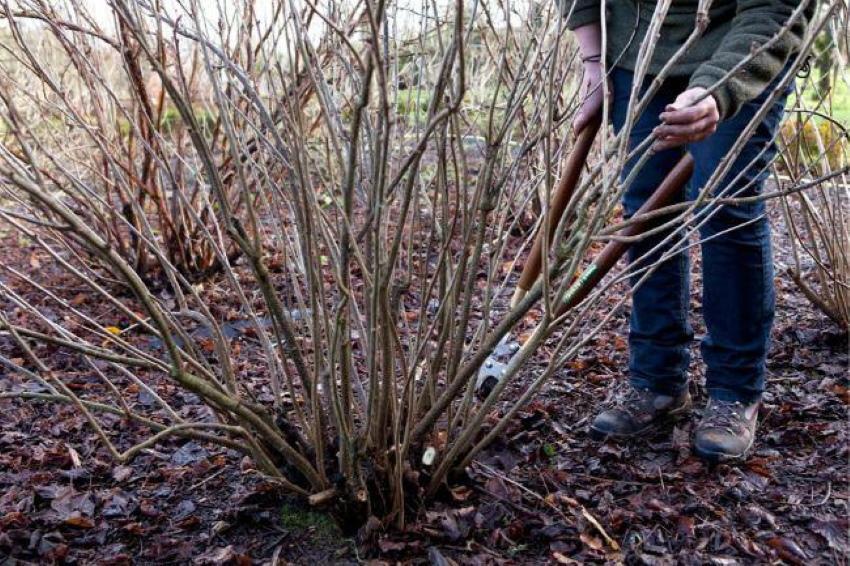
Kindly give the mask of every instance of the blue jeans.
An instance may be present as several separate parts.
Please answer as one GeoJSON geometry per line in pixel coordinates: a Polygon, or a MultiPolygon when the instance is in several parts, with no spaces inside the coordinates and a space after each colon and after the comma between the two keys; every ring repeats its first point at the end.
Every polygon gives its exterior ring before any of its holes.
{"type": "MultiPolygon", "coordinates": [[[[700,345],[706,367],[706,385],[711,397],[723,400],[749,402],[760,398],[765,386],[765,363],[774,312],[773,268],[769,226],[763,202],[719,207],[700,228],[703,275],[702,310],[707,332],[700,345]]],[[[630,358],[629,367],[632,385],[663,394],[674,395],[687,388],[687,372],[693,331],[688,321],[689,299],[689,264],[687,251],[665,260],[634,292],[629,335],[630,358]]],[[[656,154],[644,166],[624,195],[624,214],[633,215],[685,152],[690,151],[695,161],[694,174],[679,199],[694,199],[773,89],[772,84],[762,95],[744,106],[738,114],[720,123],[716,132],[703,141],[656,154]]],[[[727,195],[748,196],[759,194],[768,175],[768,166],[776,154],[772,140],[782,118],[785,96],[775,102],[716,191],[728,190],[727,195]]],[[[658,115],[687,87],[687,79],[670,79],[663,84],[633,128],[629,147],[635,147],[660,123],[658,115]]],[[[612,123],[618,132],[623,126],[633,79],[631,72],[616,67],[612,73],[613,92],[612,123]]],[[[633,246],[629,255],[634,267],[647,266],[659,257],[665,248],[646,256],[669,232],[645,239],[633,246]]],[[[636,158],[623,171],[623,179],[635,164],[636,158]]]]}

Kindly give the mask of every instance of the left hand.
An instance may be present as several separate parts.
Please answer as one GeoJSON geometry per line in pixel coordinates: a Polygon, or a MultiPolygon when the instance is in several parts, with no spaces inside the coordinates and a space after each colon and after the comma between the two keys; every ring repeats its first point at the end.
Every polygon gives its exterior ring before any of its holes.
{"type": "Polygon", "coordinates": [[[660,115],[662,123],[654,131],[658,137],[653,147],[657,150],[663,150],[694,142],[700,141],[706,138],[716,131],[720,117],[716,100],[710,95],[697,102],[695,102],[707,92],[703,87],[696,87],[687,90],[680,94],[673,103],[668,105],[660,115]]]}

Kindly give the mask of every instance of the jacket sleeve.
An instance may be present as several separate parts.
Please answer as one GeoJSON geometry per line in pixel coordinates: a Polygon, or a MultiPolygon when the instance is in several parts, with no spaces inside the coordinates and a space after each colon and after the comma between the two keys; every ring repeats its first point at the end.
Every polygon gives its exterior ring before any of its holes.
{"type": "MultiPolygon", "coordinates": [[[[752,48],[762,45],[776,35],[789,21],[795,10],[800,4],[800,0],[738,0],[736,14],[732,21],[730,29],[713,55],[695,71],[688,86],[708,88],[720,80],[742,60],[750,54],[752,48]]],[[[757,97],[782,70],[789,59],[800,47],[807,26],[814,13],[816,0],[802,0],[808,4],[776,42],[746,63],[713,93],[718,103],[721,120],[735,115],[744,103],[757,97]]]]}
{"type": "Polygon", "coordinates": [[[556,0],[561,12],[562,16],[567,18],[566,26],[571,30],[593,23],[600,22],[600,0],[556,0]]]}

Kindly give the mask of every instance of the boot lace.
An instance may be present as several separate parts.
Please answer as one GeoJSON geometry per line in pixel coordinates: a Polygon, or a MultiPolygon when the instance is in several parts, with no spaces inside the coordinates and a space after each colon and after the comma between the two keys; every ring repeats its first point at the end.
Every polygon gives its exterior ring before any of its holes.
{"type": "Polygon", "coordinates": [[[740,401],[722,401],[712,400],[707,409],[707,414],[703,420],[701,428],[718,428],[723,429],[731,434],[735,434],[743,425],[744,418],[743,414],[744,406],[740,401]]]}
{"type": "Polygon", "coordinates": [[[611,405],[612,408],[623,412],[632,417],[636,417],[651,414],[651,400],[652,395],[649,390],[641,389],[636,389],[629,387],[625,392],[621,393],[615,397],[611,405]]]}

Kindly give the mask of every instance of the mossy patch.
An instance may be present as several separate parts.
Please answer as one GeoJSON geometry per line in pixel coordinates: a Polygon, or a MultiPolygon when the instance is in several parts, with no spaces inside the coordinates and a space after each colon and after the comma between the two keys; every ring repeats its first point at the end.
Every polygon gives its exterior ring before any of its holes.
{"type": "Polygon", "coordinates": [[[340,539],[342,535],[340,530],[329,514],[317,511],[292,503],[284,503],[281,508],[280,512],[281,528],[297,533],[302,532],[309,532],[314,539],[323,540],[340,539]]]}

